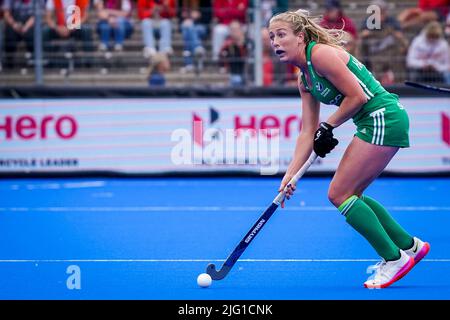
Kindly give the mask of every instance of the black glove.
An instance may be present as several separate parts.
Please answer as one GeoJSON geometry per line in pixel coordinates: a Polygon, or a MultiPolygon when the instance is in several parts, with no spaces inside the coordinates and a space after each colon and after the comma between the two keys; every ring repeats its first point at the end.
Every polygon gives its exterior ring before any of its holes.
{"type": "Polygon", "coordinates": [[[338,143],[338,141],[335,137],[334,139],[332,131],[334,129],[331,125],[325,122],[321,122],[319,128],[315,133],[313,149],[316,154],[321,157],[324,158],[326,154],[330,153],[338,143]]]}

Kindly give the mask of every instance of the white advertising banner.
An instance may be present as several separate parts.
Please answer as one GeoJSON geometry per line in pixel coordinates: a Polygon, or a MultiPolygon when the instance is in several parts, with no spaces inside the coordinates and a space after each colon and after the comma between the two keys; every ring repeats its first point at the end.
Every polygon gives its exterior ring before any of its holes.
{"type": "MultiPolygon", "coordinates": [[[[0,100],[0,172],[112,171],[122,173],[141,173],[238,171],[271,174],[283,172],[291,159],[296,139],[301,128],[301,100],[295,98],[228,98],[114,99],[0,100]]],[[[402,98],[401,102],[407,110],[410,117],[410,148],[401,149],[387,168],[388,172],[450,172],[450,98],[437,98],[402,98]]],[[[310,171],[334,171],[356,129],[351,120],[334,131],[340,143],[326,158],[320,159],[311,167],[310,171]]],[[[332,106],[321,106],[321,118],[323,122],[336,108],[332,106]]]]}

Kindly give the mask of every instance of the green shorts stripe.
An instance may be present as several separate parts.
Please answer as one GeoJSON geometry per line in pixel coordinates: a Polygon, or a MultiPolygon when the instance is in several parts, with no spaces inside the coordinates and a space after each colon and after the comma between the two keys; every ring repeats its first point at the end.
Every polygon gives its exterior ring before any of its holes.
{"type": "Polygon", "coordinates": [[[373,134],[371,144],[383,145],[384,140],[385,128],[385,124],[384,113],[386,109],[387,108],[383,108],[371,113],[370,116],[373,117],[374,124],[373,125],[373,134]]]}

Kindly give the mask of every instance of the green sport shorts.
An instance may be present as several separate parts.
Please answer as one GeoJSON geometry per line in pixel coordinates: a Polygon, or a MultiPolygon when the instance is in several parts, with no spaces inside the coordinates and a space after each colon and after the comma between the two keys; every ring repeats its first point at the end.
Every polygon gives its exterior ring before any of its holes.
{"type": "Polygon", "coordinates": [[[377,145],[403,147],[409,147],[409,119],[406,110],[399,102],[397,95],[389,93],[374,97],[367,103],[363,107],[354,117],[353,120],[357,128],[356,136],[369,143],[377,145]]]}

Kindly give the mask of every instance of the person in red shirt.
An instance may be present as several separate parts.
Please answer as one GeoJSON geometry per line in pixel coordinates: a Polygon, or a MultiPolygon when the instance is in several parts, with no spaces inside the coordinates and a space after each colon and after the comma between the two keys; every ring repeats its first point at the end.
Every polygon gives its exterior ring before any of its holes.
{"type": "Polygon", "coordinates": [[[342,8],[339,0],[328,0],[325,4],[325,13],[321,22],[321,26],[327,29],[342,29],[351,35],[355,40],[357,37],[357,30],[351,18],[345,15],[342,8]]]}
{"type": "MultiPolygon", "coordinates": [[[[91,26],[88,22],[90,2],[89,0],[46,0],[46,6],[45,19],[46,25],[43,31],[43,37],[44,49],[47,53],[52,54],[58,51],[65,53],[65,60],[59,59],[54,60],[50,59],[49,66],[56,67],[65,67],[70,65],[69,61],[72,60],[72,54],[76,47],[76,40],[81,42],[83,51],[89,53],[93,51],[93,31],[91,26]],[[80,10],[80,21],[76,21],[79,16],[72,13],[68,9],[72,6],[77,6],[80,10]],[[53,40],[64,40],[59,43],[52,43],[53,40]]],[[[88,68],[92,66],[93,58],[91,54],[88,54],[80,58],[77,62],[82,66],[88,68]]]]}
{"type": "Polygon", "coordinates": [[[130,19],[132,8],[131,0],[93,0],[97,11],[97,16],[99,20],[97,24],[97,31],[100,37],[101,42],[99,48],[102,51],[107,51],[110,47],[110,41],[113,36],[114,51],[123,51],[123,44],[125,39],[132,35],[133,29],[130,19]]]}
{"type": "Polygon", "coordinates": [[[144,46],[144,56],[149,57],[157,53],[155,41],[155,32],[158,32],[160,36],[158,51],[169,55],[173,53],[172,44],[172,23],[171,19],[176,16],[176,0],[138,0],[137,4],[138,16],[141,22],[144,46]]]}
{"type": "Polygon", "coordinates": [[[212,53],[214,62],[219,60],[219,54],[225,40],[229,34],[230,29],[229,28],[230,23],[235,20],[243,24],[246,22],[248,5],[248,0],[213,0],[213,24],[214,24],[212,36],[212,53]]]}
{"type": "Polygon", "coordinates": [[[449,12],[450,4],[450,0],[419,0],[417,6],[417,7],[405,9],[399,14],[398,19],[401,25],[402,29],[421,28],[431,21],[439,21],[443,22],[445,18],[449,12]]]}
{"type": "Polygon", "coordinates": [[[263,86],[271,86],[274,81],[274,71],[273,54],[273,50],[270,44],[270,39],[269,32],[267,28],[263,28],[261,31],[261,35],[263,48],[263,53],[262,57],[263,63],[263,86]]]}
{"type": "Polygon", "coordinates": [[[211,2],[204,0],[201,1],[197,0],[183,0],[179,7],[180,19],[180,27],[183,40],[183,56],[185,65],[181,70],[181,72],[188,72],[194,70],[194,62],[196,62],[198,67],[196,71],[200,72],[202,68],[202,62],[206,52],[202,42],[205,39],[208,32],[208,27],[210,23],[211,9],[211,2]]]}

